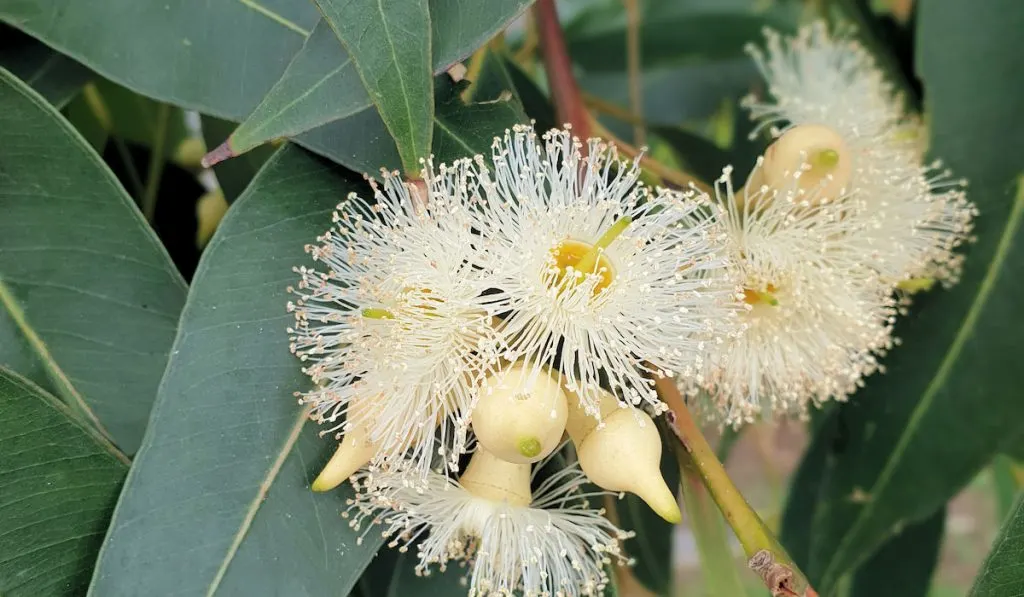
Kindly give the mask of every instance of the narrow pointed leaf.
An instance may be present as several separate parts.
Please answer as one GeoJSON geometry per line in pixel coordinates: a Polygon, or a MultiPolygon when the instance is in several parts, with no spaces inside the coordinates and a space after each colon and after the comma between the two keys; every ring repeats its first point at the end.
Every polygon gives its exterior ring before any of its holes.
{"type": "Polygon", "coordinates": [[[288,66],[284,74],[245,121],[231,134],[229,145],[233,154],[241,154],[273,138],[289,137],[343,118],[370,107],[372,103],[355,69],[355,65],[326,22],[321,20],[288,66]]]}
{"type": "Polygon", "coordinates": [[[959,285],[916,297],[910,316],[901,321],[896,331],[903,341],[886,359],[887,373],[872,377],[865,388],[831,414],[837,425],[823,427],[824,436],[815,440],[816,448],[828,450],[812,532],[810,574],[823,596],[834,590],[841,576],[867,560],[888,538],[906,526],[931,516],[999,453],[1021,435],[1024,405],[1019,396],[1018,356],[1024,348],[1024,325],[1019,314],[1024,247],[1020,230],[1024,208],[1020,155],[1024,150],[1024,122],[1019,115],[1019,99],[1024,93],[1024,80],[1007,74],[1017,69],[1019,52],[1014,37],[1024,26],[1024,5],[1012,0],[967,4],[953,0],[933,0],[921,4],[918,27],[918,68],[925,85],[925,106],[930,116],[932,153],[970,181],[969,194],[981,212],[959,285]]]}
{"type": "Polygon", "coordinates": [[[333,442],[321,438],[292,395],[310,385],[288,348],[287,287],[295,282],[293,267],[309,261],[302,248],[329,227],[333,207],[358,185],[294,146],[285,147],[271,158],[222,221],[197,270],[168,367],[163,380],[145,440],[126,482],[89,593],[98,597],[149,595],[288,595],[293,597],[347,594],[381,542],[380,534],[371,531],[362,545],[342,515],[349,487],[325,494],[312,494],[308,485],[331,452],[333,442]]]}
{"type": "Polygon", "coordinates": [[[854,574],[848,597],[928,597],[931,586],[933,575],[937,569],[946,518],[946,509],[942,508],[926,519],[908,526],[890,539],[866,562],[854,574]]]}
{"type": "MultiPolygon", "coordinates": [[[[367,119],[359,113],[373,105],[344,46],[340,44],[325,21],[321,20],[281,77],[256,108],[231,136],[228,142],[231,156],[241,154],[271,139],[295,136],[318,127],[330,126],[332,133],[315,131],[308,137],[299,138],[299,142],[316,151],[354,168],[345,150],[325,145],[346,135],[367,138],[336,123],[346,118],[367,119]]],[[[452,64],[466,57],[529,6],[532,0],[504,0],[467,4],[458,0],[430,0],[429,7],[433,49],[431,63],[435,74],[443,73],[452,64]]]]}
{"type": "Polygon", "coordinates": [[[419,160],[428,157],[431,147],[432,125],[434,105],[432,83],[430,17],[427,0],[314,0],[323,16],[347,50],[367,92],[396,143],[405,171],[411,174],[419,171],[419,160]]]}
{"type": "Polygon", "coordinates": [[[0,472],[0,593],[6,597],[73,596],[84,592],[127,468],[127,459],[93,429],[84,425],[58,400],[24,378],[9,370],[0,367],[0,472]]]}
{"type": "Polygon", "coordinates": [[[1011,514],[1004,523],[993,545],[992,550],[988,555],[976,579],[969,597],[1018,597],[1024,594],[1024,524],[1024,498],[1019,498],[1011,514]]]}
{"type": "Polygon", "coordinates": [[[104,429],[124,451],[133,452],[140,443],[173,338],[187,288],[161,245],[110,170],[80,136],[46,101],[10,74],[0,69],[0,328],[0,365],[6,364],[52,390],[92,423],[104,429]]]}

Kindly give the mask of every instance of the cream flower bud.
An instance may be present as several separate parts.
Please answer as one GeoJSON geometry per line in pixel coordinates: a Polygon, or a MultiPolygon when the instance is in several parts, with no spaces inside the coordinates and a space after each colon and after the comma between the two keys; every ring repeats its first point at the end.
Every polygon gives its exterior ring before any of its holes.
{"type": "Polygon", "coordinates": [[[323,492],[328,491],[340,485],[359,469],[369,463],[379,449],[370,441],[368,435],[362,426],[355,426],[344,435],[341,443],[321,472],[311,485],[311,489],[316,492],[323,492]]]}
{"type": "Polygon", "coordinates": [[[560,385],[544,371],[537,371],[520,363],[487,378],[471,417],[474,432],[481,446],[499,458],[511,463],[526,464],[536,462],[548,455],[559,445],[567,421],[567,398],[560,385]]]}
{"type": "Polygon", "coordinates": [[[816,124],[805,124],[790,128],[767,149],[764,155],[764,163],[761,169],[764,184],[776,189],[784,189],[796,177],[800,188],[808,192],[818,201],[837,198],[849,186],[852,173],[851,153],[841,135],[830,127],[816,124]]]}
{"type": "Polygon", "coordinates": [[[459,484],[468,492],[478,497],[498,502],[504,502],[512,506],[528,506],[532,500],[530,485],[531,473],[529,464],[521,464],[511,463],[495,456],[482,447],[478,447],[474,453],[466,470],[459,479],[459,484]]]}
{"type": "Polygon", "coordinates": [[[682,517],[674,492],[669,488],[660,471],[662,447],[661,438],[652,419],[638,407],[622,407],[616,398],[602,389],[600,404],[602,420],[599,422],[585,413],[576,400],[571,400],[566,431],[576,446],[580,467],[591,481],[604,489],[634,493],[648,504],[654,512],[671,523],[679,523],[682,517]]]}

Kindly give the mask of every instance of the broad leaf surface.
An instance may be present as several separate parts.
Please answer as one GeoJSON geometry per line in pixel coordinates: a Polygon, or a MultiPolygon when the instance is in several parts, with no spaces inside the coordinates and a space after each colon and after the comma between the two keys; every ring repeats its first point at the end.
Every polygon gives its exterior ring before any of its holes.
{"type": "Polygon", "coordinates": [[[1013,511],[1004,523],[977,577],[969,597],[1018,597],[1024,594],[1024,498],[1019,498],[1013,511]]]}
{"type": "Polygon", "coordinates": [[[0,350],[0,365],[7,365],[53,391],[110,436],[124,451],[133,452],[140,443],[173,338],[187,288],[162,247],[112,173],[81,137],[44,99],[0,68],[0,350]]]}
{"type": "Polygon", "coordinates": [[[66,596],[82,595],[86,586],[120,488],[128,467],[126,458],[93,429],[83,424],[58,400],[24,378],[6,369],[0,368],[0,468],[0,593],[7,597],[66,596]]]}
{"type": "MultiPolygon", "coordinates": [[[[299,143],[357,170],[347,149],[335,146],[335,140],[348,136],[366,140],[365,124],[371,118],[361,113],[373,105],[349,55],[325,22],[321,21],[291,62],[282,77],[232,135],[228,143],[235,154],[242,153],[270,139],[295,136],[318,127],[323,127],[299,138],[299,143]]],[[[465,3],[460,0],[433,0],[429,2],[432,52],[431,65],[435,73],[441,73],[452,64],[465,58],[525,9],[533,0],[501,0],[484,3],[465,3]]]]}
{"type": "Polygon", "coordinates": [[[977,241],[968,247],[963,279],[956,287],[915,297],[911,315],[900,322],[896,333],[904,341],[886,358],[887,374],[872,377],[865,388],[830,415],[839,419],[830,432],[842,441],[816,438],[816,449],[829,449],[828,468],[817,480],[820,499],[814,521],[808,573],[823,596],[831,594],[841,576],[862,563],[896,531],[933,514],[999,452],[1021,434],[1024,404],[1019,398],[1018,355],[1024,347],[1024,324],[1018,314],[1024,259],[1020,230],[1024,199],[1018,180],[1023,167],[1018,157],[1024,150],[1024,123],[1019,116],[1019,98],[1024,92],[1024,80],[1014,74],[1021,64],[1013,36],[1024,27],[1024,5],[1012,0],[967,4],[950,0],[931,0],[919,8],[918,69],[925,83],[925,103],[931,125],[931,151],[970,182],[969,195],[981,211],[975,230],[977,241]]]}
{"type": "Polygon", "coordinates": [[[349,488],[322,495],[310,492],[309,483],[332,450],[333,442],[319,437],[292,394],[310,385],[288,348],[287,287],[297,280],[292,268],[310,262],[302,248],[331,226],[331,210],[351,191],[364,189],[301,150],[289,145],[270,159],[221,223],[196,272],[171,359],[162,383],[146,437],[125,486],[89,593],[98,597],[148,595],[346,595],[380,544],[379,533],[370,532],[362,545],[341,515],[349,488]]]}
{"type": "Polygon", "coordinates": [[[432,123],[434,106],[432,83],[430,17],[427,0],[314,0],[323,16],[346,49],[369,95],[396,144],[405,170],[410,173],[419,171],[418,159],[427,158],[431,148],[432,123]]]}
{"type": "Polygon", "coordinates": [[[174,2],[140,2],[136,0],[105,0],[101,2],[82,2],[78,0],[0,0],[0,19],[24,31],[115,82],[154,99],[237,121],[249,113],[278,79],[320,17],[312,2],[289,0],[178,0],[174,2]]]}

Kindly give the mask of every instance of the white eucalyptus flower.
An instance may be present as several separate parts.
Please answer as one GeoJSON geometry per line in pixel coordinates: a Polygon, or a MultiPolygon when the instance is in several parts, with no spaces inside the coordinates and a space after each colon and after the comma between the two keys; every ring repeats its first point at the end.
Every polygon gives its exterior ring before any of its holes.
{"type": "Polygon", "coordinates": [[[859,232],[846,217],[851,204],[821,196],[819,187],[808,191],[793,179],[777,188],[750,184],[762,178],[756,170],[740,193],[734,191],[729,168],[715,185],[718,200],[728,212],[730,270],[742,291],[736,298],[744,306],[740,318],[745,331],[716,344],[709,344],[700,383],[682,384],[690,394],[705,394],[705,404],[710,403],[712,417],[732,426],[751,421],[759,414],[804,413],[809,405],[832,399],[843,399],[860,385],[862,378],[878,368],[877,357],[890,346],[894,309],[891,295],[870,269],[850,270],[845,257],[859,241],[859,232]]]}
{"type": "Polygon", "coordinates": [[[493,177],[483,179],[481,209],[475,213],[481,234],[491,242],[483,266],[493,274],[491,307],[505,318],[500,328],[508,344],[505,359],[531,362],[532,375],[540,375],[547,366],[558,371],[566,388],[577,394],[588,414],[599,416],[599,391],[602,381],[632,404],[645,402],[662,409],[648,375],[692,375],[700,360],[704,342],[727,326],[729,313],[725,303],[732,291],[722,281],[721,235],[708,197],[662,189],[652,191],[639,182],[639,166],[620,160],[614,147],[598,140],[590,140],[581,156],[582,143],[566,130],[552,130],[539,139],[531,129],[519,127],[494,142],[493,177]]]}
{"type": "Polygon", "coordinates": [[[803,28],[796,37],[790,39],[768,30],[766,49],[748,48],[768,84],[769,99],[746,98],[745,104],[760,123],[754,134],[767,125],[780,142],[794,148],[788,158],[775,165],[783,176],[799,162],[809,162],[810,170],[834,171],[843,184],[837,184],[832,197],[843,195],[860,206],[852,213],[863,222],[859,263],[875,269],[890,285],[928,276],[949,283],[956,282],[962,259],[953,252],[969,236],[975,209],[966,199],[963,181],[956,180],[937,162],[923,162],[923,128],[908,111],[867,50],[854,41],[848,29],[831,36],[822,21],[803,28]],[[802,146],[815,148],[797,158],[796,149],[802,146]]]}
{"type": "Polygon", "coordinates": [[[497,362],[497,337],[481,296],[489,283],[474,263],[481,239],[472,233],[468,211],[473,208],[466,194],[473,185],[471,164],[462,162],[427,173],[426,198],[401,182],[396,173],[383,173],[383,187],[372,181],[375,203],[352,195],[334,212],[334,227],[306,249],[323,268],[298,268],[302,281],[292,290],[299,298],[289,305],[296,318],[290,349],[303,360],[316,388],[300,395],[300,402],[311,406],[313,418],[351,436],[347,455],[340,449],[333,482],[320,487],[325,490],[342,481],[372,455],[378,464],[397,458],[409,458],[420,475],[426,475],[437,452],[454,464],[465,445],[468,415],[478,384],[497,362]]]}
{"type": "Polygon", "coordinates": [[[418,574],[429,574],[433,565],[444,571],[450,562],[468,562],[468,592],[471,597],[522,595],[526,597],[600,595],[609,581],[604,567],[615,561],[625,561],[618,542],[633,535],[619,530],[603,516],[603,510],[589,508],[585,499],[599,495],[582,493],[586,479],[576,466],[563,467],[541,482],[533,478],[543,467],[538,465],[531,476],[530,465],[508,463],[478,449],[459,482],[436,473],[429,476],[427,487],[414,487],[394,472],[360,473],[353,479],[360,490],[346,514],[355,529],[368,522],[382,525],[384,536],[393,538],[389,545],[404,551],[418,539],[418,574]],[[531,496],[531,482],[538,486],[531,496]]]}

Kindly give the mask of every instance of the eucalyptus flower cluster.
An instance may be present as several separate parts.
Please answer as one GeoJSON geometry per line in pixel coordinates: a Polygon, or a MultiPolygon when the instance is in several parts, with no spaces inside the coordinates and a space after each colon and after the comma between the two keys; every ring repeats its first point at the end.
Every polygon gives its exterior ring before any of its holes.
{"type": "Polygon", "coordinates": [[[811,405],[847,397],[881,366],[878,358],[893,346],[892,326],[913,289],[934,281],[955,284],[962,262],[955,249],[969,237],[974,210],[958,181],[936,163],[925,163],[922,125],[908,113],[868,54],[844,33],[834,37],[816,23],[790,40],[769,32],[766,49],[750,49],[768,84],[768,97],[744,102],[772,142],[742,183],[734,183],[730,165],[710,190],[651,188],[641,182],[639,163],[621,159],[614,146],[595,138],[582,143],[567,128],[538,133],[520,126],[494,141],[491,154],[440,165],[425,160],[421,182],[406,182],[394,171],[370,181],[373,199],[350,195],[333,213],[333,227],[306,248],[315,264],[297,268],[290,346],[314,384],[297,399],[340,445],[312,488],[324,492],[350,479],[355,492],[345,513],[353,527],[385,534],[394,548],[417,550],[421,574],[456,563],[467,568],[469,595],[598,595],[608,583],[607,566],[630,562],[619,544],[631,534],[616,527],[592,501],[632,491],[667,521],[680,521],[676,498],[658,470],[663,444],[654,419],[667,409],[653,388],[656,379],[671,378],[710,419],[732,426],[773,414],[804,414],[811,405]]]}
{"type": "Polygon", "coordinates": [[[618,543],[629,534],[612,526],[588,500],[599,496],[581,489],[587,480],[608,492],[634,492],[668,521],[681,519],[676,499],[659,472],[662,443],[652,418],[665,409],[654,390],[655,378],[696,376],[706,343],[732,332],[735,289],[726,278],[723,229],[711,198],[691,190],[651,189],[639,182],[639,166],[620,158],[613,146],[595,139],[583,144],[567,130],[552,130],[540,137],[529,127],[518,127],[495,141],[489,161],[480,156],[437,167],[425,161],[422,184],[406,183],[393,171],[372,182],[373,201],[350,195],[333,214],[334,226],[307,249],[316,266],[297,268],[291,346],[315,386],[297,397],[328,433],[335,433],[341,444],[312,488],[329,490],[351,477],[358,491],[349,511],[353,526],[375,520],[402,546],[417,538],[422,570],[454,560],[471,562],[470,594],[578,595],[599,593],[607,583],[606,564],[627,560],[618,543]],[[537,475],[564,444],[564,434],[572,441],[567,458],[574,463],[551,475],[537,475]]]}

